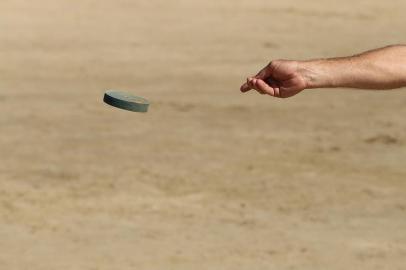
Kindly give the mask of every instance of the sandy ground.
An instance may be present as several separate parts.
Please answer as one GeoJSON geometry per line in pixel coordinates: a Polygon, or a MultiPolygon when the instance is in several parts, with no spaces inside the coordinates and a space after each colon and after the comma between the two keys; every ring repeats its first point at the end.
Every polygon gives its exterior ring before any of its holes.
{"type": "Polygon", "coordinates": [[[300,59],[346,55],[389,44],[405,42],[406,1],[350,0],[337,1],[191,0],[172,1],[162,0],[76,0],[1,0],[0,8],[0,269],[14,270],[83,269],[197,269],[285,269],[318,270],[381,269],[406,270],[406,91],[374,92],[343,90],[311,90],[286,101],[268,98],[253,93],[242,95],[237,91],[243,79],[276,57],[300,59]],[[148,114],[138,114],[117,110],[101,103],[103,92],[112,87],[150,98],[153,103],[148,114]]]}

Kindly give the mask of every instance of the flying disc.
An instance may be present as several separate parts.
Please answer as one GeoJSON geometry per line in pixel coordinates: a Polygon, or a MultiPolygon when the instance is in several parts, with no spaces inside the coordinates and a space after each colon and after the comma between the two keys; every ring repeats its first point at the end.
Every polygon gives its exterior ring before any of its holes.
{"type": "Polygon", "coordinates": [[[149,101],[141,97],[135,96],[134,95],[118,91],[111,91],[113,90],[105,92],[104,98],[104,102],[114,107],[130,111],[137,112],[147,112],[148,110],[149,105],[149,101]]]}

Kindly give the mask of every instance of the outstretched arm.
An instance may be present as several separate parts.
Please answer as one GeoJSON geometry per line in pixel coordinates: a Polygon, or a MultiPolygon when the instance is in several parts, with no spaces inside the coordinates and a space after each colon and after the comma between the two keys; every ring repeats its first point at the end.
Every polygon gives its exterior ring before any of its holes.
{"type": "Polygon", "coordinates": [[[295,61],[281,60],[273,61],[258,73],[256,76],[248,78],[246,83],[241,86],[241,91],[246,92],[252,89],[256,89],[259,93],[279,97],[290,97],[300,92],[305,89],[320,88],[328,88],[341,87],[367,89],[392,89],[406,86],[406,45],[395,45],[366,52],[355,56],[338,58],[303,61],[295,61]]]}

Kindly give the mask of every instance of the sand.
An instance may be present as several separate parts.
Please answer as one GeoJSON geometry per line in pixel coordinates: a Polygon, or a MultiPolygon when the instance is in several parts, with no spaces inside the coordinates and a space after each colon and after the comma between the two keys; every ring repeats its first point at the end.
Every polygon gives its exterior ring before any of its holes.
{"type": "Polygon", "coordinates": [[[70,1],[66,0],[2,0],[0,7],[0,269],[14,270],[81,269],[97,270],[108,269],[225,269],[298,269],[303,270],[380,269],[403,270],[406,266],[406,90],[375,92],[336,89],[308,90],[293,98],[281,100],[250,93],[240,94],[239,87],[244,79],[275,58],[303,59],[354,54],[372,48],[405,41],[406,1],[293,1],[237,0],[233,1],[91,0],[70,1]],[[139,114],[115,109],[102,103],[104,91],[110,89],[123,90],[149,99],[152,103],[148,114],[139,114]]]}

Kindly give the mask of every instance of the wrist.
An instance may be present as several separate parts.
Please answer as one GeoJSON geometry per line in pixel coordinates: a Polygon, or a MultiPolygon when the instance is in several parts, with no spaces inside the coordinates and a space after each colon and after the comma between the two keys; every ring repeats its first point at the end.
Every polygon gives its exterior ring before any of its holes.
{"type": "Polygon", "coordinates": [[[302,61],[298,62],[298,71],[302,77],[305,82],[307,89],[322,88],[332,88],[340,86],[336,77],[335,79],[333,68],[335,63],[331,63],[331,60],[310,60],[308,61],[302,61]]]}

